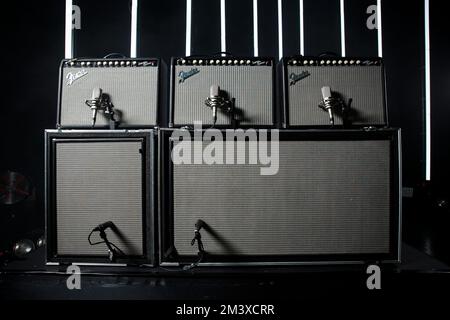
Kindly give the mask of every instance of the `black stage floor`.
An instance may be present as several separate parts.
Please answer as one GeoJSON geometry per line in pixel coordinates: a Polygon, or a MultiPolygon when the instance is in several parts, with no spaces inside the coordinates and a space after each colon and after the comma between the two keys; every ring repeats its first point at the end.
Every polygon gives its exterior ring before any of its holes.
{"type": "MultiPolygon", "coordinates": [[[[27,261],[15,261],[2,271],[0,278],[0,297],[4,299],[106,299],[205,300],[274,299],[279,300],[308,298],[339,295],[346,293],[353,295],[368,294],[366,267],[362,265],[346,266],[322,266],[251,268],[211,268],[201,267],[185,272],[168,271],[160,268],[82,267],[81,290],[69,290],[66,285],[68,275],[64,269],[53,266],[44,268],[44,249],[39,249],[32,254],[27,261]]],[[[441,276],[449,279],[450,267],[444,263],[431,257],[408,245],[403,245],[402,264],[394,267],[382,266],[382,289],[392,294],[414,287],[444,285],[441,276]],[[417,281],[413,287],[411,281],[417,281]]]]}

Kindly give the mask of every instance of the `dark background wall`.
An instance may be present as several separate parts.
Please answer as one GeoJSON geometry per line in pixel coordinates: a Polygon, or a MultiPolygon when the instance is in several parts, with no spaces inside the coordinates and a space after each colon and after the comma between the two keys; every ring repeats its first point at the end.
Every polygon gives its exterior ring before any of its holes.
{"type": "MultiPolygon", "coordinates": [[[[44,153],[43,129],[55,127],[59,62],[64,56],[64,23],[65,1],[13,1],[1,20],[3,96],[0,131],[1,152],[0,169],[22,172],[32,180],[36,190],[33,214],[24,209],[1,207],[2,218],[11,221],[12,211],[16,210],[15,216],[21,215],[20,223],[28,224],[30,228],[43,227],[44,217],[44,153]]],[[[412,0],[405,3],[383,1],[384,56],[386,64],[390,124],[403,128],[404,186],[419,186],[424,180],[424,3],[420,0],[412,0]]],[[[449,136],[450,64],[446,56],[449,50],[448,36],[450,29],[446,19],[444,2],[433,1],[431,9],[432,81],[432,119],[433,131],[432,178],[439,192],[448,192],[450,149],[447,142],[449,136]]],[[[130,55],[130,1],[73,0],[81,9],[81,30],[74,30],[74,54],[79,57],[101,57],[113,52],[130,55]]],[[[185,51],[186,0],[149,1],[141,0],[139,13],[138,56],[161,56],[168,62],[171,56],[183,56],[185,51]]],[[[304,0],[305,54],[315,55],[328,51],[340,53],[339,0],[304,0]]],[[[220,0],[192,0],[192,54],[212,54],[220,51],[220,0]]],[[[369,5],[376,4],[374,0],[346,0],[346,23],[347,55],[358,56],[377,55],[377,31],[367,29],[366,22],[370,15],[366,11],[369,5]]],[[[226,0],[227,50],[236,55],[253,55],[252,0],[226,0]]],[[[259,0],[259,51],[261,56],[278,56],[277,0],[259,0]]],[[[283,47],[285,55],[299,54],[299,0],[283,0],[283,47]]]]}

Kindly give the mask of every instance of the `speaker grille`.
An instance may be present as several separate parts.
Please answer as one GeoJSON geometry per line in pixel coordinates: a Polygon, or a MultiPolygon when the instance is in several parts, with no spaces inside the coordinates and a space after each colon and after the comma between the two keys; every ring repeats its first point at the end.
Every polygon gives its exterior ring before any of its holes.
{"type": "MultiPolygon", "coordinates": [[[[86,99],[91,99],[93,88],[101,88],[104,94],[108,94],[114,106],[116,120],[120,121],[120,127],[135,126],[147,126],[156,125],[157,119],[158,73],[158,67],[112,67],[84,68],[87,74],[79,78],[70,85],[67,84],[67,74],[74,73],[84,69],[77,67],[64,67],[62,75],[62,81],[60,123],[62,127],[90,127],[92,115],[90,108],[85,103],[86,99]]],[[[109,125],[108,119],[104,115],[103,111],[99,111],[96,126],[109,125]]]]}
{"type": "Polygon", "coordinates": [[[180,255],[196,255],[196,247],[191,245],[194,224],[199,219],[204,220],[214,232],[201,231],[206,252],[213,254],[236,255],[297,255],[320,254],[354,254],[389,253],[390,235],[390,142],[379,140],[369,141],[280,141],[279,173],[272,176],[261,176],[259,165],[174,165],[173,178],[174,222],[174,245],[180,255]]]}
{"type": "MultiPolygon", "coordinates": [[[[143,211],[142,166],[141,143],[136,141],[122,142],[106,142],[80,141],[78,142],[61,142],[56,144],[56,201],[57,251],[58,255],[107,255],[107,250],[105,244],[91,246],[88,242],[88,236],[92,229],[99,224],[108,221],[113,221],[121,234],[120,238],[108,229],[108,239],[114,243],[127,255],[143,255],[143,211]]],[[[93,242],[101,241],[96,231],[92,238],[93,242]]]]}
{"type": "MultiPolygon", "coordinates": [[[[211,85],[219,85],[221,89],[227,93],[230,99],[235,97],[236,117],[241,125],[273,125],[274,121],[273,116],[273,66],[194,66],[200,72],[188,78],[183,82],[179,82],[178,76],[181,71],[187,72],[194,68],[191,66],[187,67],[179,66],[175,66],[175,79],[173,79],[174,92],[173,115],[173,121],[175,125],[191,124],[195,121],[202,121],[203,124],[212,124],[212,110],[205,106],[205,101],[209,96],[209,92],[211,85]]],[[[230,116],[219,111],[217,119],[217,125],[230,125],[230,116]]]]}
{"type": "MultiPolygon", "coordinates": [[[[321,87],[328,86],[335,92],[341,95],[344,102],[348,104],[351,98],[349,119],[351,124],[358,125],[382,125],[386,124],[384,95],[384,79],[383,68],[380,66],[341,67],[335,66],[330,67],[308,66],[287,66],[287,76],[304,72],[308,72],[310,75],[293,85],[288,84],[289,114],[289,125],[294,126],[329,125],[329,118],[327,113],[318,107],[319,104],[322,100],[321,87]]],[[[342,116],[336,115],[335,122],[338,126],[343,124],[342,116]]]]}

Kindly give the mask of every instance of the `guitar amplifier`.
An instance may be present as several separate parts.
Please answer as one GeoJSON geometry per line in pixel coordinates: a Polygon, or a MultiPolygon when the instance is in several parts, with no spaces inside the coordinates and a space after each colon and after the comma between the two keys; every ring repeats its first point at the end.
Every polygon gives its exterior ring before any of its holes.
{"type": "Polygon", "coordinates": [[[63,263],[99,263],[152,264],[154,260],[154,169],[154,133],[150,130],[47,130],[45,134],[46,138],[46,213],[47,261],[63,263]],[[109,222],[113,223],[105,232],[115,251],[114,262],[111,258],[108,246],[101,236],[101,232],[93,230],[98,226],[109,222]]]}
{"type": "Polygon", "coordinates": [[[280,131],[278,139],[264,145],[266,133],[261,130],[244,138],[227,140],[226,147],[219,144],[220,137],[204,136],[201,141],[202,132],[190,132],[186,130],[171,131],[161,130],[160,139],[161,172],[160,257],[162,265],[176,265],[196,262],[202,265],[277,264],[352,263],[379,261],[395,263],[400,259],[401,176],[400,131],[393,129],[381,129],[374,131],[352,130],[328,130],[280,131]],[[199,238],[194,230],[199,231],[203,249],[201,262],[198,255],[201,251],[198,246],[199,238]],[[239,143],[244,147],[239,151],[239,143]],[[197,137],[194,144],[192,136],[197,137]]]}
{"type": "Polygon", "coordinates": [[[210,96],[211,86],[218,86],[220,90],[220,96],[229,104],[229,109],[218,108],[216,126],[229,127],[233,126],[240,127],[253,127],[272,126],[276,125],[274,83],[274,60],[270,58],[207,57],[188,58],[172,58],[171,68],[170,127],[191,126],[197,121],[201,121],[203,125],[211,126],[214,122],[211,108],[206,107],[205,102],[210,96]]]}
{"type": "MultiPolygon", "coordinates": [[[[92,110],[88,104],[93,97],[95,90],[100,91],[102,101],[108,101],[112,107],[114,114],[114,119],[118,128],[149,128],[158,125],[161,117],[158,113],[158,106],[163,104],[164,92],[163,78],[164,64],[159,59],[135,59],[125,58],[117,59],[110,58],[106,59],[81,59],[63,60],[60,69],[60,75],[57,124],[59,128],[92,128],[92,110]]],[[[94,128],[109,128],[109,113],[104,110],[98,109],[94,128]]]]}
{"type": "Polygon", "coordinates": [[[385,88],[385,78],[383,62],[381,58],[333,58],[297,57],[295,58],[283,58],[278,67],[282,109],[282,126],[286,128],[305,127],[323,127],[330,126],[330,116],[327,111],[327,107],[331,107],[335,126],[354,127],[388,127],[385,88]],[[330,104],[324,105],[323,87],[328,87],[331,92],[330,104]]]}

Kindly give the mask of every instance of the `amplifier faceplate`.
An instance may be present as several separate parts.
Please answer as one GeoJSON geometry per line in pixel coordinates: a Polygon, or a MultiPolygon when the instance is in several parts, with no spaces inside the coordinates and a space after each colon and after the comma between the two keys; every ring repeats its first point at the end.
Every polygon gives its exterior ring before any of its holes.
{"type": "Polygon", "coordinates": [[[299,62],[294,65],[291,60],[285,66],[284,73],[285,107],[284,125],[288,127],[303,126],[330,126],[328,113],[318,107],[322,100],[321,88],[328,85],[334,94],[339,97],[349,110],[346,115],[335,110],[335,125],[364,126],[387,126],[387,119],[385,99],[384,68],[380,61],[370,61],[370,65],[364,65],[358,60],[349,60],[352,64],[345,59],[347,65],[338,64],[334,59],[335,65],[323,65],[319,62],[312,65],[308,63],[303,64],[299,62]]]}
{"type": "MultiPolygon", "coordinates": [[[[354,139],[336,131],[334,138],[320,138],[320,133],[309,133],[306,139],[280,141],[279,172],[272,176],[260,176],[260,165],[245,165],[172,164],[170,189],[171,217],[168,224],[173,226],[173,238],[165,240],[171,242],[178,256],[162,261],[182,261],[197,254],[197,247],[191,245],[195,223],[201,218],[209,227],[201,231],[203,243],[207,254],[206,262],[267,261],[324,261],[333,256],[334,261],[355,261],[358,256],[391,257],[395,260],[398,241],[398,195],[399,171],[397,142],[394,135],[376,138],[369,133],[366,140],[363,133],[357,133],[354,139]]],[[[210,143],[203,143],[204,148],[210,143]]]]}
{"type": "MultiPolygon", "coordinates": [[[[235,98],[235,117],[238,126],[274,126],[274,100],[273,85],[274,77],[273,63],[268,65],[174,65],[172,75],[172,122],[173,126],[186,125],[191,125],[196,121],[200,121],[204,124],[212,125],[212,110],[205,106],[205,100],[209,97],[210,85],[219,85],[221,90],[225,92],[230,100],[235,98]]],[[[231,125],[230,115],[219,111],[216,125],[231,125]]]]}
{"type": "MultiPolygon", "coordinates": [[[[82,66],[80,62],[73,66],[64,62],[61,74],[60,105],[58,124],[64,128],[90,128],[92,113],[89,107],[85,104],[86,100],[91,99],[93,88],[101,88],[104,94],[108,95],[114,107],[115,116],[119,123],[119,127],[148,127],[157,125],[157,116],[159,73],[157,63],[146,65],[130,64],[121,66],[121,61],[112,61],[113,65],[96,65],[93,60],[88,67],[85,60],[82,66]],[[117,62],[119,66],[113,66],[117,62]]],[[[102,110],[98,112],[96,127],[107,127],[109,123],[102,110]]]]}

